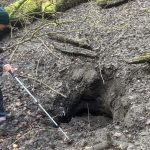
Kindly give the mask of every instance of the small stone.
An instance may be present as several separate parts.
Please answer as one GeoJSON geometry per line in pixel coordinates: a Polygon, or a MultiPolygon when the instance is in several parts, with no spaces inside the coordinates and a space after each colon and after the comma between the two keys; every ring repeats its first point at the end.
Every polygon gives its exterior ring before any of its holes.
{"type": "Polygon", "coordinates": [[[16,119],[12,121],[12,125],[14,125],[18,124],[19,121],[16,119]]]}
{"type": "Polygon", "coordinates": [[[146,122],[146,125],[150,125],[150,120],[149,118],[146,122]]]}
{"type": "Polygon", "coordinates": [[[117,137],[121,137],[122,134],[118,132],[117,132],[112,136],[117,137]]]}
{"type": "Polygon", "coordinates": [[[85,150],[90,150],[94,148],[91,146],[89,147],[88,145],[86,148],[85,146],[85,150]]]}
{"type": "Polygon", "coordinates": [[[56,145],[55,147],[55,144],[51,144],[51,146],[49,146],[53,149],[55,149],[56,145]]]}
{"type": "Polygon", "coordinates": [[[17,105],[15,106],[19,106],[18,107],[22,104],[19,102],[14,103],[17,105]]]}
{"type": "Polygon", "coordinates": [[[141,132],[140,135],[144,136],[148,135],[148,132],[141,132]]]}
{"type": "Polygon", "coordinates": [[[87,146],[87,141],[86,140],[82,140],[81,143],[81,147],[83,147],[87,146]]]}
{"type": "Polygon", "coordinates": [[[128,133],[128,130],[125,130],[122,132],[127,133],[128,133]]]}
{"type": "Polygon", "coordinates": [[[21,137],[21,134],[19,132],[16,137],[17,139],[21,137]]]}
{"type": "Polygon", "coordinates": [[[13,148],[18,148],[18,145],[17,144],[13,144],[13,148]]]}
{"type": "Polygon", "coordinates": [[[129,144],[127,148],[127,150],[133,150],[134,146],[135,145],[129,144]]]}
{"type": "Polygon", "coordinates": [[[115,129],[120,129],[120,126],[115,126],[115,129]]]}
{"type": "Polygon", "coordinates": [[[4,139],[0,139],[0,143],[3,143],[4,141],[4,139]]]}

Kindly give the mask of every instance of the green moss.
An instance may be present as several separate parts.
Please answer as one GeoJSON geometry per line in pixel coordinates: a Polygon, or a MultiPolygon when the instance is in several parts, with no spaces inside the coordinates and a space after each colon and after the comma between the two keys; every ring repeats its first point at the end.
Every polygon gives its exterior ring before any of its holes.
{"type": "Polygon", "coordinates": [[[126,62],[130,64],[134,64],[145,63],[145,62],[150,63],[150,54],[143,56],[135,57],[131,59],[126,61],[126,62]]]}
{"type": "Polygon", "coordinates": [[[17,0],[16,2],[12,4],[5,8],[8,12],[10,15],[11,19],[20,18],[21,18],[26,14],[31,13],[36,11],[40,11],[39,10],[36,0],[21,0],[23,1],[17,0]]]}
{"type": "Polygon", "coordinates": [[[41,9],[42,13],[43,12],[55,13],[56,11],[56,7],[57,1],[55,0],[52,1],[54,2],[48,1],[42,2],[41,9]]]}
{"type": "Polygon", "coordinates": [[[142,56],[138,57],[138,60],[142,62],[150,62],[150,55],[144,55],[146,56],[142,56]]]}
{"type": "Polygon", "coordinates": [[[87,0],[16,0],[15,2],[5,8],[8,12],[12,20],[21,20],[28,14],[30,14],[36,12],[44,12],[52,14],[56,12],[57,11],[63,11],[67,9],[75,6],[80,4],[81,3],[89,1],[87,0]]]}
{"type": "Polygon", "coordinates": [[[101,6],[102,5],[106,5],[113,0],[96,0],[97,4],[101,6]]]}

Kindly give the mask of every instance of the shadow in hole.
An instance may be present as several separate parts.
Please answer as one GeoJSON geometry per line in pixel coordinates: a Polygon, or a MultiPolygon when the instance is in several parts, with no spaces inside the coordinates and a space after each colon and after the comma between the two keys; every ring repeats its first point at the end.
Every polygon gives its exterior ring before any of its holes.
{"type": "Polygon", "coordinates": [[[54,119],[58,124],[65,123],[69,123],[73,117],[80,116],[82,116],[89,113],[93,116],[105,116],[111,118],[112,118],[112,113],[110,112],[108,112],[99,106],[99,104],[95,101],[97,100],[92,100],[87,102],[82,100],[81,101],[72,105],[68,110],[65,116],[58,116],[55,118],[54,119]]]}
{"type": "Polygon", "coordinates": [[[120,1],[109,4],[104,4],[100,6],[103,8],[108,9],[113,7],[117,7],[124,4],[128,3],[130,1],[134,1],[132,0],[120,0],[120,1]]]}

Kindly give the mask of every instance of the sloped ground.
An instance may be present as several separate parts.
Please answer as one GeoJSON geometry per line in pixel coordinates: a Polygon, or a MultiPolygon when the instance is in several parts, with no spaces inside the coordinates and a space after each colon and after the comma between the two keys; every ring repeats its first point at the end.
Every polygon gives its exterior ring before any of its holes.
{"type": "MultiPolygon", "coordinates": [[[[125,63],[125,60],[139,54],[150,47],[149,37],[150,35],[149,28],[150,18],[149,14],[150,2],[147,0],[137,0],[121,6],[108,9],[101,9],[93,2],[86,3],[67,11],[59,16],[61,19],[70,21],[70,23],[55,26],[52,24],[40,31],[40,34],[51,31],[57,32],[61,31],[62,35],[73,38],[86,38],[87,40],[99,57],[93,59],[82,56],[71,56],[54,49],[54,45],[68,49],[75,49],[75,47],[50,40],[47,36],[41,38],[49,47],[53,54],[43,46],[41,46],[41,41],[35,39],[20,46],[18,50],[11,54],[7,59],[13,63],[14,67],[18,68],[17,73],[25,77],[20,77],[34,94],[46,108],[47,110],[51,110],[53,116],[63,112],[60,106],[60,112],[56,104],[57,93],[44,86],[36,82],[36,80],[41,81],[58,91],[66,95],[69,89],[63,89],[69,79],[68,74],[77,66],[81,67],[90,65],[98,70],[102,70],[102,76],[105,68],[106,68],[107,79],[112,76],[111,72],[113,69],[113,77],[109,81],[105,81],[106,85],[109,82],[108,98],[118,103],[112,103],[112,108],[114,123],[109,118],[102,116],[91,116],[87,115],[80,117],[73,118],[68,124],[62,124],[62,128],[75,140],[73,144],[69,146],[64,143],[61,134],[44,121],[41,111],[33,103],[27,95],[10,76],[2,76],[5,83],[3,88],[7,111],[14,113],[14,118],[8,121],[8,127],[14,129],[15,133],[0,137],[1,149],[15,149],[26,150],[35,149],[44,150],[48,149],[65,150],[70,150],[83,149],[84,147],[107,141],[107,136],[111,136],[112,144],[109,149],[148,150],[150,145],[150,94],[150,86],[149,82],[150,76],[150,69],[148,64],[136,65],[129,65],[125,63]]],[[[13,34],[12,40],[7,36],[0,45],[5,46],[12,42],[18,41],[21,36],[27,30],[19,30],[13,34]]],[[[40,20],[27,27],[29,37],[33,29],[40,24],[40,20]]],[[[10,52],[5,52],[3,56],[7,56],[10,52]]]]}

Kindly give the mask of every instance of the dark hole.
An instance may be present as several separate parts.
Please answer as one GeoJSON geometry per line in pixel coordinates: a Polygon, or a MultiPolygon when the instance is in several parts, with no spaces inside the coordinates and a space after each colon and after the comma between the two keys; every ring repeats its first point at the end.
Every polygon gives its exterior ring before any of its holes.
{"type": "Polygon", "coordinates": [[[59,116],[55,118],[55,121],[58,123],[66,123],[70,122],[73,117],[80,116],[86,116],[90,115],[95,116],[105,116],[112,119],[112,113],[100,100],[96,99],[101,96],[102,93],[100,93],[106,91],[104,90],[100,90],[105,87],[104,86],[102,83],[102,81],[98,79],[98,80],[93,83],[87,88],[85,88],[86,90],[80,95],[75,96],[74,103],[70,105],[66,112],[66,115],[64,116],[59,116]]]}
{"type": "MultiPolygon", "coordinates": [[[[68,123],[72,120],[71,119],[77,116],[81,116],[79,117],[85,116],[89,116],[87,115],[94,116],[100,116],[108,118],[110,118],[110,120],[113,120],[113,115],[106,101],[107,101],[107,96],[109,91],[108,88],[110,87],[109,84],[105,83],[105,86],[103,83],[101,78],[97,77],[95,80],[95,78],[92,80],[94,81],[89,84],[87,82],[87,84],[76,91],[71,92],[71,94],[63,101],[68,103],[66,104],[64,103],[62,107],[64,108],[65,114],[60,115],[54,118],[54,119],[58,124],[63,123],[68,123]],[[68,104],[69,103],[71,104],[68,104]]],[[[107,81],[110,82],[111,78],[107,81]]],[[[58,112],[58,110],[55,115],[56,116],[58,112]]],[[[58,101],[59,103],[59,98],[58,101]]]]}

